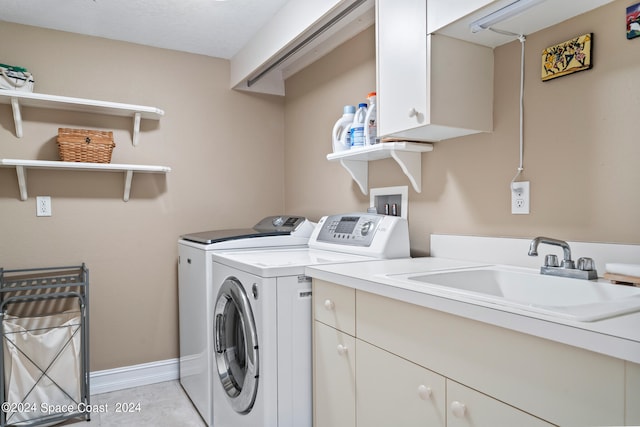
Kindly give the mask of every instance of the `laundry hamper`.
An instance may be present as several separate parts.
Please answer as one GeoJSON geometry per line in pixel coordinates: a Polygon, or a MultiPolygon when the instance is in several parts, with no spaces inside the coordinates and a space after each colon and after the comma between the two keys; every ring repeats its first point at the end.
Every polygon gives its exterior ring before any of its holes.
{"type": "Polygon", "coordinates": [[[88,270],[84,264],[79,266],[21,270],[5,270],[0,267],[0,307],[2,362],[0,373],[0,394],[3,409],[0,413],[0,426],[21,426],[50,425],[72,418],[90,419],[90,402],[88,354],[88,270]]]}

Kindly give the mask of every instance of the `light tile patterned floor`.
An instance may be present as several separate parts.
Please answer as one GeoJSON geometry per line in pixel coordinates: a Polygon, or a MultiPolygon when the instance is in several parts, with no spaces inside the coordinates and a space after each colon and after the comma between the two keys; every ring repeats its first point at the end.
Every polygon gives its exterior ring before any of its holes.
{"type": "Polygon", "coordinates": [[[146,426],[161,427],[177,426],[194,427],[207,427],[203,421],[180,385],[178,381],[171,381],[96,395],[91,396],[91,405],[103,405],[107,412],[93,414],[89,423],[83,420],[69,424],[75,426],[99,426],[103,427],[128,426],[142,427],[146,426]],[[121,410],[130,408],[132,412],[116,412],[116,408],[121,410]]]}

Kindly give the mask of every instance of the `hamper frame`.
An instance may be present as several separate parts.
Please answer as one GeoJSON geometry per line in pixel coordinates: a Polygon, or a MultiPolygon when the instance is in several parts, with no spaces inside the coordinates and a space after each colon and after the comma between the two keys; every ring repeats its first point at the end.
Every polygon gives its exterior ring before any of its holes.
{"type": "MultiPolygon", "coordinates": [[[[0,401],[3,405],[0,415],[0,427],[11,426],[32,426],[62,422],[74,418],[90,419],[89,322],[89,271],[84,263],[78,266],[7,270],[0,267],[0,401]],[[73,401],[76,410],[49,413],[25,420],[12,421],[4,408],[5,404],[16,404],[20,402],[7,402],[8,391],[7,387],[5,351],[8,339],[5,332],[5,322],[13,308],[26,313],[19,318],[51,316],[64,313],[63,306],[77,304],[79,315],[79,324],[72,334],[57,351],[48,366],[42,367],[35,362],[13,342],[10,343],[37,369],[38,378],[23,398],[23,404],[41,380],[46,377],[58,389],[73,401]],[[77,333],[80,333],[78,384],[79,382],[78,401],[73,397],[60,385],[48,375],[49,370],[67,348],[77,333]]],[[[70,326],[60,325],[37,329],[47,331],[70,326]]]]}

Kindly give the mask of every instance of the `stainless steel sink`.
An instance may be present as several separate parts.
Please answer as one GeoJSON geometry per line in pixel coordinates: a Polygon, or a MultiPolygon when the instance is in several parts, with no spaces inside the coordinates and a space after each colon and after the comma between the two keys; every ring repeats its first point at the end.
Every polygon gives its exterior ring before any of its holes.
{"type": "Polygon", "coordinates": [[[448,296],[481,301],[538,313],[582,321],[593,321],[633,312],[640,311],[640,288],[617,285],[607,283],[543,275],[534,270],[503,266],[488,266],[479,268],[397,275],[388,275],[387,277],[408,282],[423,288],[424,291],[433,290],[440,294],[444,293],[448,296]]]}

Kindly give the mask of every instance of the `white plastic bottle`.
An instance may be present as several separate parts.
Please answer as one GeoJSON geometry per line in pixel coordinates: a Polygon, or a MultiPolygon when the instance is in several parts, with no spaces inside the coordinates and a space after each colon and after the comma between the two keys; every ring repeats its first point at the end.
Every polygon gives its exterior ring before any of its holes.
{"type": "Polygon", "coordinates": [[[333,128],[332,137],[332,142],[333,152],[343,151],[351,148],[351,126],[353,122],[356,109],[354,106],[346,105],[343,109],[343,116],[339,119],[338,119],[333,128]]]}
{"type": "Polygon", "coordinates": [[[356,112],[354,116],[352,128],[351,130],[352,134],[351,138],[352,144],[351,142],[352,147],[361,147],[365,145],[365,121],[367,113],[367,103],[360,103],[356,112]]]}
{"type": "Polygon", "coordinates": [[[379,142],[377,138],[377,119],[376,96],[376,92],[370,92],[367,97],[369,104],[365,121],[365,145],[371,145],[375,144],[379,142]]]}

